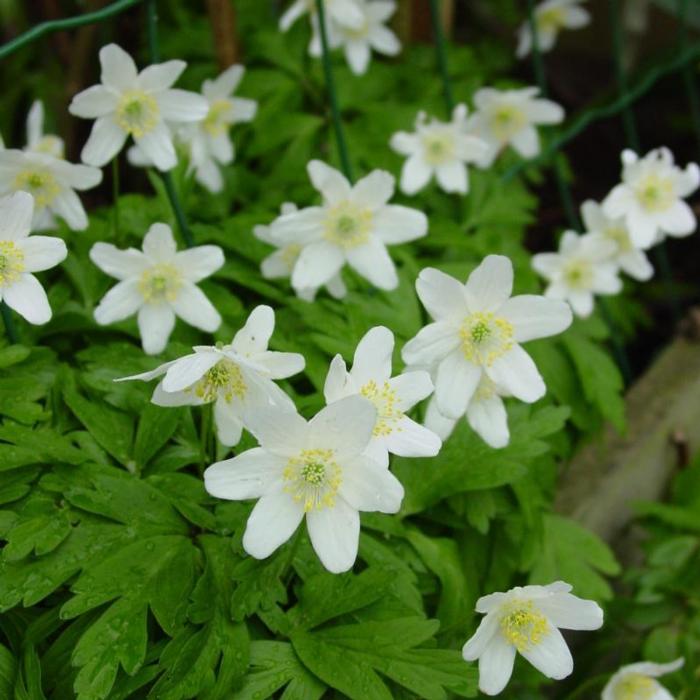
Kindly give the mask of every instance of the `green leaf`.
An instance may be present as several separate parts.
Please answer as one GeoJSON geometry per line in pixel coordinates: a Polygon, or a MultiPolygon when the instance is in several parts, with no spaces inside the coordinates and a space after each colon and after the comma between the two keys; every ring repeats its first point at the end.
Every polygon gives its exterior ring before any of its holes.
{"type": "Polygon", "coordinates": [[[133,452],[133,457],[138,468],[143,468],[151,459],[169,440],[175,432],[182,415],[182,409],[174,408],[164,408],[148,402],[141,413],[138,425],[133,452]]]}
{"type": "Polygon", "coordinates": [[[17,669],[17,662],[13,655],[8,648],[0,643],[0,698],[6,698],[8,699],[12,697],[17,669]]]}

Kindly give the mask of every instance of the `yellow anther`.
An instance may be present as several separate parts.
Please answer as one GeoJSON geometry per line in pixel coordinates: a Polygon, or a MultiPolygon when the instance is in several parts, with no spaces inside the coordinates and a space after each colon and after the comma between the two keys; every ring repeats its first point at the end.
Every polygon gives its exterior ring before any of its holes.
{"type": "Polygon", "coordinates": [[[396,431],[400,431],[399,423],[403,418],[405,414],[397,406],[398,402],[398,398],[395,391],[391,389],[390,384],[386,381],[380,386],[373,380],[371,380],[360,388],[360,394],[371,401],[374,405],[377,411],[377,420],[373,429],[373,436],[386,436],[396,431]]]}
{"type": "Polygon", "coordinates": [[[508,642],[515,646],[517,650],[521,652],[529,650],[540,643],[549,633],[549,626],[546,617],[539,612],[531,601],[515,601],[500,620],[501,632],[508,642]]]}
{"type": "Polygon", "coordinates": [[[290,459],[287,463],[283,472],[283,477],[286,483],[284,490],[291,495],[295,501],[303,503],[305,512],[334,506],[338,490],[342,482],[342,469],[334,460],[334,451],[322,449],[301,450],[298,456],[290,459]]]}
{"type": "Polygon", "coordinates": [[[504,141],[509,139],[521,130],[527,123],[527,119],[525,113],[520,109],[513,105],[501,105],[493,112],[491,123],[491,128],[493,132],[499,139],[504,141]]]}
{"type": "Polygon", "coordinates": [[[575,259],[568,262],[563,269],[563,277],[568,286],[574,288],[589,289],[592,283],[593,275],[593,271],[592,264],[587,260],[579,260],[575,259]]]}
{"type": "Polygon", "coordinates": [[[15,179],[15,190],[22,190],[31,194],[34,198],[36,208],[40,209],[50,205],[61,191],[61,187],[55,178],[50,172],[42,170],[27,170],[19,173],[15,179]]]}
{"type": "Polygon", "coordinates": [[[537,26],[539,32],[547,32],[556,31],[563,27],[566,16],[563,8],[555,7],[539,12],[536,18],[537,26]]]}
{"type": "Polygon", "coordinates": [[[209,134],[213,136],[217,136],[227,131],[229,126],[233,120],[234,107],[232,101],[228,99],[220,99],[215,101],[211,104],[208,112],[202,124],[202,128],[209,134]]]}
{"type": "Polygon", "coordinates": [[[207,403],[223,397],[229,404],[235,399],[243,399],[247,390],[240,368],[235,362],[224,358],[206,372],[203,376],[191,389],[197,397],[207,403]]]}
{"type": "Polygon", "coordinates": [[[671,179],[660,176],[655,173],[651,173],[640,180],[636,187],[637,199],[646,210],[652,212],[659,212],[668,209],[673,203],[675,199],[674,187],[671,179]]]}
{"type": "Polygon", "coordinates": [[[467,359],[475,363],[489,366],[498,358],[513,347],[513,325],[503,318],[495,317],[493,313],[477,312],[467,317],[461,327],[459,333],[462,351],[467,359]]]}
{"type": "Polygon", "coordinates": [[[25,268],[24,263],[24,254],[22,250],[16,246],[13,241],[0,241],[0,287],[9,285],[16,281],[25,268]]]}
{"type": "Polygon", "coordinates": [[[650,700],[655,696],[657,689],[657,683],[652,679],[639,673],[631,673],[622,678],[615,686],[614,691],[614,696],[615,700],[650,700]]]}
{"type": "Polygon", "coordinates": [[[116,108],[115,119],[119,127],[136,138],[140,138],[152,131],[159,123],[160,110],[157,102],[153,96],[141,90],[131,90],[123,94],[116,108]]]}
{"type": "Polygon", "coordinates": [[[162,263],[153,266],[142,273],[138,286],[139,290],[145,301],[150,302],[168,301],[171,302],[175,300],[182,285],[182,274],[175,266],[167,263],[162,263]]]}
{"type": "Polygon", "coordinates": [[[344,201],[330,208],[326,217],[324,234],[326,239],[346,249],[350,249],[365,243],[369,240],[373,219],[371,210],[363,208],[352,202],[344,201]]]}
{"type": "Polygon", "coordinates": [[[436,166],[444,163],[454,157],[455,150],[454,135],[450,129],[431,129],[424,134],[422,138],[424,149],[424,158],[428,164],[436,166]]]}

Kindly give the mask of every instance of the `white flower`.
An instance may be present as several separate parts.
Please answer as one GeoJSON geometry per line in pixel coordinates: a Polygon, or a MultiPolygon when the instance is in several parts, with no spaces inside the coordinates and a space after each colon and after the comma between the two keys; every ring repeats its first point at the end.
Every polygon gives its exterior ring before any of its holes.
{"type": "Polygon", "coordinates": [[[504,90],[484,88],[477,91],[473,97],[476,111],[467,121],[467,127],[471,133],[483,140],[488,146],[487,154],[478,162],[481,167],[489,167],[500,151],[510,144],[523,158],[532,158],[540,152],[540,141],[535,125],[560,123],[564,117],[564,109],[555,102],[537,97],[540,89],[534,86],[522,89],[504,90]]]}
{"type": "Polygon", "coordinates": [[[336,29],[343,47],[346,59],[353,73],[360,75],[365,73],[369,65],[372,50],[384,55],[393,56],[398,54],[402,47],[394,32],[383,24],[394,14],[396,7],[394,0],[357,0],[357,5],[363,16],[362,24],[358,27],[354,27],[339,24],[336,29]]]}
{"type": "Polygon", "coordinates": [[[201,405],[214,402],[214,416],[219,441],[226,446],[234,446],[240,441],[242,428],[248,428],[248,417],[271,406],[294,410],[294,403],[272,380],[288,378],[304,369],[305,361],[301,354],[269,351],[268,344],[274,329],[275,319],[273,308],[261,304],[252,311],[244,327],[238,331],[230,344],[224,345],[194,347],[194,353],[164,364],[149,372],[124,378],[118,381],[138,379],[145,381],[165,375],[154,391],[152,403],[163,406],[201,405]]]}
{"type": "Polygon", "coordinates": [[[391,472],[363,454],[371,438],[377,414],[371,403],[359,396],[351,396],[327,406],[308,423],[295,412],[273,409],[258,412],[251,421],[251,429],[261,446],[210,466],[204,473],[205,489],[215,497],[233,500],[259,498],[248,520],[242,546],[253,557],[261,559],[268,556],[291,537],[305,516],[311,544],[325,568],[336,574],[351,569],[357,556],[360,525],[359,511],[394,513],[399,510],[404,493],[401,485],[391,472]]]}
{"type": "MultiPolygon", "coordinates": [[[[507,413],[502,398],[511,395],[506,391],[499,387],[485,374],[481,378],[466,410],[466,419],[471,428],[490,446],[494,448],[502,448],[508,445],[510,438],[507,413]]],[[[442,440],[446,440],[452,432],[458,420],[443,416],[440,412],[435,397],[431,397],[428,406],[425,419],[425,426],[440,436],[442,440]]]]}
{"type": "Polygon", "coordinates": [[[586,233],[614,242],[616,249],[610,260],[615,263],[622,272],[639,281],[649,280],[653,275],[654,270],[644,251],[634,247],[625,220],[621,218],[612,219],[606,215],[601,205],[591,200],[582,203],[581,211],[586,233]]]}
{"type": "MultiPolygon", "coordinates": [[[[579,5],[586,0],[544,0],[535,10],[535,22],[537,34],[538,47],[541,52],[549,52],[553,47],[560,29],[578,29],[590,24],[590,14],[579,5]]],[[[530,23],[527,19],[521,26],[518,32],[519,40],[515,56],[522,58],[529,54],[533,46],[533,39],[530,23]]]]}
{"type": "Polygon", "coordinates": [[[404,206],[387,204],[394,191],[395,178],[387,171],[375,170],[352,186],[341,173],[319,161],[311,161],[307,167],[312,184],[324,196],[322,205],[307,208],[281,216],[270,225],[270,238],[280,247],[296,243],[302,250],[294,265],[291,278],[292,285],[296,291],[323,286],[334,278],[346,262],[358,273],[381,290],[392,290],[398,286],[398,278],[394,264],[385,246],[410,241],[427,235],[427,218],[422,212],[404,206]]]}
{"type": "MultiPolygon", "coordinates": [[[[257,225],[253,229],[253,234],[260,240],[277,248],[274,252],[267,256],[261,263],[261,273],[265,279],[275,279],[291,277],[295,265],[302,250],[301,244],[293,243],[280,246],[271,234],[271,226],[257,225]]],[[[347,289],[338,271],[325,285],[330,295],[339,300],[347,295],[347,289]]],[[[314,287],[296,289],[297,294],[302,300],[313,302],[319,288],[314,287]]],[[[281,205],[280,216],[299,211],[294,203],[286,202],[281,205]]]]}
{"type": "Polygon", "coordinates": [[[582,630],[597,630],[603,625],[603,610],[593,601],[581,599],[569,592],[573,589],[569,584],[559,581],[545,586],[532,585],[514,588],[504,593],[494,593],[480,598],[476,604],[476,611],[485,615],[475,633],[464,645],[462,652],[465,661],[479,660],[479,689],[487,695],[497,695],[505,688],[511,676],[517,651],[545,676],[558,680],[565,678],[573,672],[573,658],[559,629],[582,630]]]}
{"type": "Polygon", "coordinates": [[[433,392],[433,384],[427,371],[420,370],[407,372],[391,378],[394,338],[392,332],[384,326],[378,326],[369,330],[357,345],[352,368],[348,373],[344,359],[337,354],[331,363],[324,386],[324,395],[328,405],[347,396],[359,394],[369,400],[376,408],[377,416],[372,437],[365,453],[383,466],[389,466],[389,453],[407,457],[419,457],[434,456],[439,452],[442,443],[439,437],[407,416],[406,412],[433,392]]]}
{"type": "Polygon", "coordinates": [[[18,191],[25,191],[33,195],[35,203],[33,229],[46,229],[55,227],[55,215],[61,217],[72,230],[84,230],[88,225],[88,217],[75,190],[82,191],[94,187],[102,181],[102,170],[85,165],[71,163],[43,152],[8,149],[0,151],[0,195],[18,191]]]}
{"type": "Polygon", "coordinates": [[[81,156],[84,162],[99,167],[103,166],[119,153],[130,134],[142,152],[161,170],[171,170],[177,162],[172,133],[166,122],[196,122],[205,118],[210,107],[203,97],[192,92],[170,88],[186,67],[185,61],[174,60],[152,65],[139,72],[130,56],[114,43],[100,49],[101,84],[93,86],[76,95],[69,106],[70,113],[76,116],[96,120],[81,156]]]}
{"type": "Polygon", "coordinates": [[[617,249],[616,243],[609,239],[596,235],[579,235],[572,231],[566,231],[561,238],[558,253],[542,253],[532,256],[532,268],[549,282],[544,296],[554,299],[562,299],[568,301],[576,315],[584,318],[589,316],[593,310],[594,294],[605,295],[614,295],[621,291],[622,283],[618,275],[618,267],[612,259],[617,249]]]}
{"type": "Polygon", "coordinates": [[[208,103],[209,111],[203,120],[182,128],[179,137],[189,146],[190,160],[189,170],[194,171],[196,180],[211,192],[220,192],[223,187],[223,181],[218,164],[228,164],[234,161],[234,147],[229,134],[230,127],[236,123],[249,122],[254,118],[257,110],[257,102],[251,99],[232,97],[233,93],[243,77],[244,67],[240,65],[232,65],[214,80],[205,80],[202,86],[202,93],[208,103]]]}
{"type": "Polygon", "coordinates": [[[170,227],[162,223],[154,223],[143,239],[143,252],[132,248],[121,250],[108,243],[96,243],[90,251],[90,258],[102,271],[120,281],[103,298],[93,314],[100,325],[108,325],[136,314],[144,351],[149,354],[159,354],[166,346],[177,316],[190,325],[207,332],[214,332],[221,323],[221,316],[196,284],[220,268],[224,262],[222,248],[214,245],[199,246],[178,252],[170,227]]]}
{"type": "Polygon", "coordinates": [[[435,395],[440,413],[448,418],[457,419],[463,416],[484,374],[503,390],[530,404],[545,395],[546,387],[532,359],[521,347],[519,343],[560,333],[569,326],[572,320],[571,310],[566,303],[532,295],[511,296],[513,281],[513,268],[510,260],[505,256],[489,255],[471,274],[465,284],[435,269],[429,268],[422,270],[416,283],[418,295],[434,322],[426,326],[403,347],[402,356],[407,365],[436,366],[435,395]]]}
{"type": "Polygon", "coordinates": [[[684,658],[680,658],[672,662],[664,664],[658,664],[651,662],[641,662],[622,667],[614,674],[603,690],[602,700],[673,700],[673,696],[655,679],[661,676],[676,671],[684,665],[684,658]]]}
{"type": "Polygon", "coordinates": [[[693,211],[684,200],[700,186],[700,169],[696,163],[689,163],[683,171],[674,164],[673,154],[666,148],[660,148],[651,151],[641,159],[631,149],[622,152],[622,182],[613,188],[602,204],[604,212],[610,218],[624,218],[634,247],[646,249],[663,238],[663,234],[678,237],[690,235],[696,229],[696,221],[693,211]]]}
{"type": "Polygon", "coordinates": [[[408,157],[402,168],[400,187],[405,194],[414,194],[425,187],[434,175],[439,185],[447,193],[467,193],[469,189],[467,163],[480,161],[486,157],[488,152],[488,145],[479,138],[467,132],[467,107],[462,104],[455,107],[451,122],[443,122],[434,118],[429,119],[423,111],[419,113],[416,120],[414,132],[397,132],[391,137],[390,146],[395,152],[408,157]]]}
{"type": "Polygon", "coordinates": [[[44,110],[42,100],[36,100],[32,105],[28,114],[26,125],[27,135],[27,144],[24,151],[28,151],[47,154],[56,158],[64,158],[64,141],[59,137],[52,134],[44,134],[43,130],[44,118],[44,110]]]}
{"type": "Polygon", "coordinates": [[[33,273],[52,268],[66,258],[67,251],[64,241],[58,238],[30,234],[34,203],[32,196],[24,192],[19,192],[0,200],[0,301],[3,301],[32,324],[43,324],[49,321],[52,314],[45,291],[33,273]]]}

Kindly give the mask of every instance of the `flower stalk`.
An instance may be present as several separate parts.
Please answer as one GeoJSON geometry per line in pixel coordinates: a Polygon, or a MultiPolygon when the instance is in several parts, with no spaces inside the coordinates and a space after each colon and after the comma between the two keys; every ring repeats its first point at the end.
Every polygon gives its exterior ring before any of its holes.
{"type": "Polygon", "coordinates": [[[112,187],[113,209],[113,236],[116,244],[121,243],[120,227],[119,204],[120,181],[119,176],[119,170],[118,155],[115,155],[112,161],[112,187]]]}
{"type": "Polygon", "coordinates": [[[353,181],[352,167],[350,161],[348,148],[342,123],[331,62],[329,45],[323,0],[315,0],[317,9],[322,50],[322,61],[327,91],[331,109],[331,113],[342,170],[348,180],[353,181]]]}
{"type": "Polygon", "coordinates": [[[0,304],[0,312],[2,316],[9,342],[12,344],[18,344],[19,339],[10,308],[7,305],[3,300],[0,304]]]}
{"type": "Polygon", "coordinates": [[[448,117],[452,114],[455,104],[451,80],[449,74],[447,55],[447,47],[439,10],[438,5],[438,0],[430,0],[430,5],[431,19],[436,50],[437,61],[441,76],[443,87],[443,93],[448,117]]]}

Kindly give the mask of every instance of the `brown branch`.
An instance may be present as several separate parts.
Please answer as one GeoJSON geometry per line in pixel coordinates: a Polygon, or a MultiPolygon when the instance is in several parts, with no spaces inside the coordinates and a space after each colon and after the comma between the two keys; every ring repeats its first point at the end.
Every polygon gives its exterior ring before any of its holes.
{"type": "Polygon", "coordinates": [[[240,48],[237,43],[236,32],[236,14],[231,0],[207,0],[207,6],[216,54],[219,66],[222,70],[237,62],[240,58],[240,48]]]}

